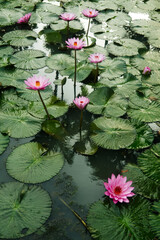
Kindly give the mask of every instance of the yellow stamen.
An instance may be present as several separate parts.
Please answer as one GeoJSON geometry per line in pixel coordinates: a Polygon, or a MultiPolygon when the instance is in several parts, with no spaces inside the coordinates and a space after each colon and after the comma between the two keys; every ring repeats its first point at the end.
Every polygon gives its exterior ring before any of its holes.
{"type": "Polygon", "coordinates": [[[40,81],[36,81],[36,85],[37,87],[40,86],[40,81]]]}
{"type": "Polygon", "coordinates": [[[77,42],[74,42],[74,46],[77,46],[77,42]]]}
{"type": "Polygon", "coordinates": [[[89,14],[92,14],[92,11],[89,11],[89,14]]]}

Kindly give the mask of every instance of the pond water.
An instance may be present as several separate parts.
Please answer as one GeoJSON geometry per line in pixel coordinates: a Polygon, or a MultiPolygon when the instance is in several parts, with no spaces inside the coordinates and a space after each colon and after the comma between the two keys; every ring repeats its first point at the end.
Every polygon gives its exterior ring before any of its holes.
{"type": "MultiPolygon", "coordinates": [[[[156,39],[147,39],[150,29],[145,32],[147,25],[137,22],[144,30],[143,34],[137,30],[134,20],[142,20],[149,21],[156,11],[159,15],[157,4],[158,0],[151,4],[151,0],[147,1],[135,1],[132,10],[126,0],[126,9],[122,1],[112,1],[109,12],[103,5],[109,5],[108,1],[100,1],[98,18],[91,21],[90,30],[88,35],[91,45],[82,51],[88,51],[97,45],[102,53],[107,54],[107,64],[100,64],[98,82],[94,85],[93,80],[95,71],[90,72],[84,79],[76,83],[76,96],[82,95],[87,92],[86,96],[90,97],[95,109],[88,108],[84,110],[82,128],[79,132],[80,110],[74,106],[73,102],[75,95],[73,88],[73,78],[68,77],[66,69],[56,70],[51,68],[50,62],[40,69],[27,69],[32,74],[46,76],[50,79],[52,92],[58,99],[63,100],[68,108],[63,114],[57,114],[54,131],[52,125],[43,125],[43,129],[35,134],[25,138],[17,138],[12,135],[12,130],[0,130],[4,136],[9,135],[9,143],[5,150],[0,156],[0,183],[17,182],[24,182],[30,186],[35,184],[48,192],[52,203],[51,211],[45,222],[32,234],[25,236],[28,229],[24,227],[20,237],[13,238],[24,240],[48,240],[52,239],[59,240],[87,240],[93,237],[81,221],[87,222],[88,212],[92,204],[98,201],[106,201],[104,182],[113,175],[123,174],[129,170],[124,168],[128,163],[137,166],[137,157],[147,148],[160,142],[158,133],[160,129],[157,123],[160,119],[158,118],[159,110],[153,109],[153,116],[148,120],[151,111],[134,119],[132,111],[132,106],[137,116],[136,108],[150,103],[152,98],[160,95],[159,84],[157,77],[160,68],[157,55],[153,61],[159,66],[154,68],[152,63],[153,72],[152,83],[155,75],[155,85],[148,82],[149,74],[143,86],[142,72],[144,65],[152,61],[143,55],[144,64],[140,59],[136,61],[133,57],[142,58],[138,54],[152,50],[159,54],[158,32],[156,39]],[[28,143],[35,143],[39,143],[50,152],[58,152],[63,155],[64,163],[55,176],[46,181],[25,182],[8,173],[11,169],[7,162],[14,151],[18,147],[28,143]],[[89,124],[102,116],[109,118],[126,120],[122,131],[128,131],[128,120],[135,127],[135,131],[138,137],[135,142],[130,140],[131,133],[118,137],[121,133],[117,133],[111,137],[107,148],[102,144],[98,145],[96,141],[92,145],[89,137],[92,131],[97,131],[89,124]],[[105,108],[110,98],[108,92],[114,90],[118,97],[118,101],[116,97],[110,104],[111,106],[104,115],[96,107],[102,104],[96,103],[102,96],[105,108]],[[127,138],[125,143],[114,143],[116,147],[111,148],[113,139],[127,138]],[[103,91],[94,96],[90,94],[102,88],[108,88],[106,96],[103,91]],[[63,94],[60,82],[65,76],[67,80],[63,88],[63,94]],[[144,102],[136,98],[139,93],[144,95],[144,102]],[[147,128],[141,131],[139,126],[141,122],[147,128]],[[126,39],[133,39],[140,42],[128,43],[126,39]],[[121,45],[123,49],[116,55],[115,53],[121,45]],[[120,25],[120,21],[124,20],[125,24],[120,25]],[[126,42],[117,42],[124,38],[126,42]],[[84,145],[87,149],[88,155],[84,150],[84,145]],[[124,74],[132,74],[131,78],[124,74]],[[55,80],[59,81],[59,85],[55,84],[55,80]],[[117,82],[117,86],[113,84],[115,79],[117,82]],[[116,101],[122,105],[114,105],[116,101]],[[122,89],[123,95],[118,94],[122,89]],[[132,44],[135,49],[130,49],[132,44]],[[145,98],[150,98],[149,103],[145,98]],[[117,41],[113,47],[114,40],[117,41]],[[157,93],[154,87],[157,86],[157,93]],[[119,18],[118,14],[123,14],[119,18]],[[108,21],[113,21],[111,25],[108,21]],[[93,39],[97,41],[93,44],[93,39]],[[129,145],[126,141],[131,141],[129,145]],[[132,52],[137,51],[136,55],[132,52]],[[130,145],[134,142],[135,146],[130,145]]],[[[43,4],[49,4],[49,6],[58,6],[57,11],[75,11],[83,29],[78,30],[74,28],[69,32],[70,36],[84,37],[88,24],[88,19],[81,15],[81,9],[96,6],[97,1],[88,1],[73,3],[73,1],[60,1],[63,5],[63,9],[58,1],[38,1],[32,9],[35,14],[39,7],[43,11],[31,18],[31,22],[23,28],[15,23],[1,26],[1,36],[4,41],[3,34],[11,31],[31,29],[39,35],[31,46],[19,46],[13,44],[14,53],[28,49],[44,51],[47,59],[59,53],[70,55],[70,51],[66,49],[64,44],[66,33],[63,29],[57,32],[57,42],[49,40],[49,34],[53,31],[55,37],[56,30],[53,30],[55,26],[51,26],[52,21],[47,20],[52,17],[46,15],[46,23],[44,15],[37,16],[45,10],[45,14],[50,11],[47,5],[43,8],[43,4]],[[78,8],[80,13],[76,12],[78,8]]],[[[24,96],[21,89],[24,79],[16,78],[20,85],[10,84],[5,85],[2,79],[1,96],[1,112],[4,112],[2,99],[6,90],[19,88],[23,107],[18,103],[19,109],[24,110],[23,100],[28,101],[28,113],[34,116],[35,105],[33,108],[34,97],[24,96]]],[[[156,188],[156,198],[141,190],[137,190],[136,194],[155,202],[159,201],[159,186],[156,188]]],[[[44,124],[45,119],[40,110],[35,113],[40,122],[44,124]]],[[[11,53],[8,57],[9,64],[1,63],[1,68],[6,67],[12,69],[14,64],[10,63],[11,53]]],[[[8,98],[9,104],[5,111],[10,110],[10,104],[14,110],[15,100],[8,98]]],[[[32,12],[22,7],[14,8],[22,10],[21,14],[32,12]]],[[[158,239],[156,234],[151,234],[145,239],[158,239]]],[[[4,229],[4,233],[0,233],[0,239],[12,239],[6,237],[4,229]]],[[[160,18],[156,15],[154,22],[158,25],[160,18]]],[[[107,240],[112,240],[101,235],[98,239],[107,240]]],[[[137,239],[133,233],[133,239],[144,240],[144,235],[137,239]]],[[[78,54],[79,63],[85,55],[78,54]]],[[[151,173],[151,181],[155,181],[159,185],[159,180],[153,178],[151,173]]],[[[23,201],[23,192],[19,196],[23,201]]],[[[159,98],[156,103],[159,109],[159,98]]],[[[46,154],[42,150],[41,157],[46,154]]],[[[3,0],[0,6],[3,10],[3,0]]],[[[57,17],[55,12],[52,19],[57,17]]],[[[88,59],[84,64],[88,66],[88,59]]],[[[148,111],[142,108],[141,112],[148,111]]],[[[129,234],[126,240],[131,239],[129,234]]],[[[154,232],[158,231],[155,226],[154,232]]],[[[24,155],[28,154],[27,149],[24,155]]],[[[40,174],[44,175],[42,170],[40,174]]]]}

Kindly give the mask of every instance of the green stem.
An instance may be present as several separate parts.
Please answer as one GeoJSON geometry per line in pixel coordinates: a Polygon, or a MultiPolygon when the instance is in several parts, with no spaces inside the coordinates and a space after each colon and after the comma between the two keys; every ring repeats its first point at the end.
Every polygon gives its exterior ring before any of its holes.
{"type": "Polygon", "coordinates": [[[69,21],[67,21],[67,37],[66,37],[68,40],[69,32],[69,21]]]}
{"type": "Polygon", "coordinates": [[[76,60],[76,49],[75,51],[75,66],[74,79],[74,91],[75,93],[76,85],[76,73],[77,69],[76,60]]]}
{"type": "Polygon", "coordinates": [[[38,90],[38,92],[39,96],[44,108],[49,120],[50,120],[50,117],[48,111],[44,102],[40,93],[40,90],[38,90]]]}
{"type": "Polygon", "coordinates": [[[88,27],[87,31],[86,36],[88,36],[89,30],[91,19],[89,17],[88,27]]]}
{"type": "Polygon", "coordinates": [[[95,79],[94,83],[96,83],[98,79],[98,63],[96,63],[96,68],[95,79]]]}

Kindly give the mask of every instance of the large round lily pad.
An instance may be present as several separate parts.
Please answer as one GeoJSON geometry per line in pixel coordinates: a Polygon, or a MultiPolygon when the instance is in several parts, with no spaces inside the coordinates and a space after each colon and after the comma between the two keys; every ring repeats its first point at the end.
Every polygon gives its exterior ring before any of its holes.
{"type": "Polygon", "coordinates": [[[46,58],[45,57],[45,53],[41,51],[37,50],[29,49],[28,50],[24,50],[16,53],[11,57],[10,62],[16,66],[17,68],[24,69],[39,69],[44,67],[45,65],[46,58]]]}
{"type": "Polygon", "coordinates": [[[49,216],[51,211],[51,200],[47,192],[37,186],[28,186],[21,183],[15,182],[11,182],[0,185],[0,226],[1,224],[0,233],[0,238],[10,239],[11,238],[20,238],[30,234],[34,232],[43,225],[49,216]]]}
{"type": "Polygon", "coordinates": [[[31,142],[20,146],[15,149],[14,150],[9,156],[7,160],[6,167],[9,174],[14,178],[22,182],[29,183],[37,183],[47,181],[58,173],[62,167],[64,162],[62,154],[57,152],[47,152],[47,149],[42,147],[41,145],[35,142],[31,142]]]}
{"type": "Polygon", "coordinates": [[[17,31],[12,31],[7,33],[3,36],[3,40],[11,45],[16,46],[21,46],[25,47],[33,44],[35,41],[37,37],[37,33],[33,31],[27,30],[15,30],[17,31]]]}
{"type": "Polygon", "coordinates": [[[22,110],[23,111],[10,111],[0,112],[0,131],[6,133],[8,133],[8,135],[14,138],[23,138],[33,136],[38,133],[41,129],[41,125],[42,121],[39,119],[37,119],[28,114],[26,111],[22,110]]]}
{"type": "Polygon", "coordinates": [[[124,148],[132,144],[136,136],[136,132],[132,125],[126,120],[121,119],[113,118],[100,117],[92,122],[91,127],[92,132],[91,137],[91,138],[95,144],[104,148],[111,149],[117,149],[124,148]]]}

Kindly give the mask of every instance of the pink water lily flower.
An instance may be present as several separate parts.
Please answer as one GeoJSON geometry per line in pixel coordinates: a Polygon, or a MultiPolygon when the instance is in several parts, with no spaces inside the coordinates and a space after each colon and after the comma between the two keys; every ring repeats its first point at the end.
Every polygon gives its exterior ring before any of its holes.
{"type": "Polygon", "coordinates": [[[105,61],[105,56],[103,54],[99,53],[93,53],[95,54],[91,54],[89,58],[87,59],[89,59],[91,63],[99,63],[103,61],[104,59],[105,61]]]}
{"type": "Polygon", "coordinates": [[[146,66],[143,71],[144,76],[145,75],[149,75],[151,73],[151,69],[150,68],[146,66]]]}
{"type": "Polygon", "coordinates": [[[30,77],[25,81],[24,81],[27,86],[28,86],[27,89],[38,90],[44,90],[46,86],[50,85],[51,84],[47,78],[43,76],[39,76],[33,75],[35,76],[30,77]]]}
{"type": "Polygon", "coordinates": [[[31,16],[31,13],[29,13],[25,15],[18,20],[17,23],[21,24],[24,23],[28,23],[29,20],[31,16]]]}
{"type": "Polygon", "coordinates": [[[76,38],[75,37],[73,38],[67,39],[69,40],[65,42],[68,44],[67,47],[73,49],[78,50],[82,49],[85,45],[85,43],[82,39],[76,38]]]}
{"type": "Polygon", "coordinates": [[[66,12],[62,14],[61,13],[60,18],[63,19],[65,21],[71,21],[75,19],[76,17],[76,15],[72,13],[68,13],[66,12]]]}
{"type": "Polygon", "coordinates": [[[87,17],[92,18],[96,17],[98,15],[98,11],[94,10],[96,9],[91,9],[87,8],[88,9],[84,9],[82,12],[83,15],[87,17]]]}
{"type": "Polygon", "coordinates": [[[77,98],[76,98],[73,100],[74,104],[81,110],[83,110],[85,107],[90,101],[87,97],[82,97],[84,96],[77,98]]]}
{"type": "Polygon", "coordinates": [[[109,196],[109,197],[114,200],[112,201],[116,204],[118,202],[122,203],[123,202],[129,203],[129,201],[127,197],[131,197],[135,195],[135,194],[131,192],[134,188],[135,187],[130,187],[132,183],[132,181],[130,181],[126,182],[127,178],[120,175],[117,176],[117,179],[113,173],[110,180],[110,178],[108,178],[108,183],[106,182],[104,182],[104,185],[107,190],[105,193],[105,195],[109,196]]]}

